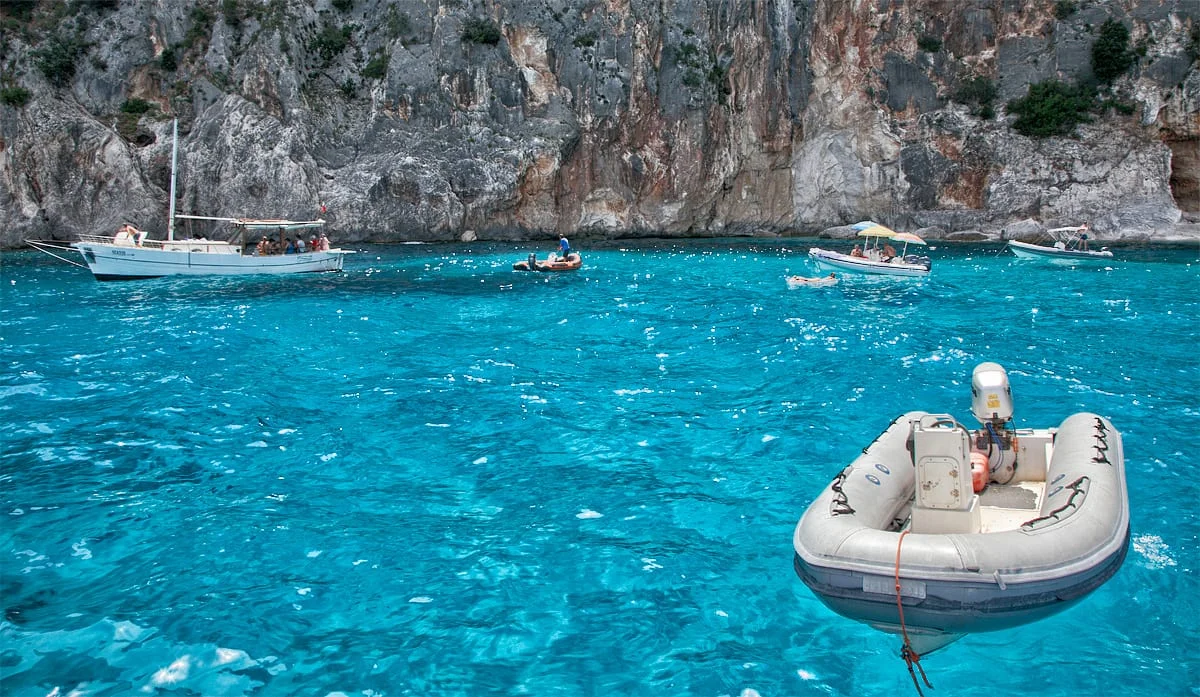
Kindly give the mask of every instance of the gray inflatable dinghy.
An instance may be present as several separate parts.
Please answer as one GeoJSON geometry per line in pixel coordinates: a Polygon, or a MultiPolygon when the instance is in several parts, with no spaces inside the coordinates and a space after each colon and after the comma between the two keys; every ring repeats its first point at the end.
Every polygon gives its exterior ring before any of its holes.
{"type": "Polygon", "coordinates": [[[810,505],[794,530],[794,569],[806,585],[833,611],[883,631],[903,635],[905,647],[916,659],[969,633],[1009,628],[1043,618],[1071,606],[1115,574],[1124,560],[1129,542],[1129,517],[1121,436],[1107,419],[1091,413],[1074,413],[1057,428],[1017,429],[1012,426],[1012,401],[1005,369],[995,363],[983,363],[973,373],[973,410],[982,427],[971,432],[948,415],[913,411],[896,418],[810,505]]]}

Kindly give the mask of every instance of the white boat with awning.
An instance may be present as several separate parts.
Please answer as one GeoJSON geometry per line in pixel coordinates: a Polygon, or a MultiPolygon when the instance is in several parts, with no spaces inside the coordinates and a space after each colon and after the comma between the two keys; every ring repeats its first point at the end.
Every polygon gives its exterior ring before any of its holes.
{"type": "Polygon", "coordinates": [[[327,238],[322,234],[317,249],[296,253],[266,254],[248,235],[279,240],[282,252],[290,239],[324,228],[326,221],[321,219],[299,221],[276,219],[233,218],[175,214],[175,197],[178,135],[176,122],[174,129],[168,229],[164,240],[147,239],[146,233],[126,223],[113,235],[81,235],[77,241],[69,243],[47,240],[25,240],[30,246],[68,263],[88,268],[98,280],[127,280],[180,275],[223,275],[286,274],[342,270],[344,257],[352,251],[328,248],[327,238]],[[229,224],[233,231],[227,240],[198,238],[175,239],[176,219],[229,224]],[[78,252],[82,257],[82,265],[55,252],[78,252]]]}
{"type": "Polygon", "coordinates": [[[1114,255],[1106,246],[1096,249],[1089,249],[1088,224],[1048,229],[1046,233],[1052,242],[1045,245],[1012,240],[1008,241],[1008,247],[1017,257],[1024,258],[1076,261],[1081,260],[1101,260],[1112,259],[1114,255]]]}
{"type": "Polygon", "coordinates": [[[926,276],[932,271],[929,257],[906,253],[908,244],[924,246],[926,241],[913,233],[899,233],[872,221],[864,221],[854,225],[858,237],[865,238],[862,249],[856,244],[853,252],[849,254],[820,248],[810,248],[809,255],[818,265],[827,269],[859,273],[901,276],[926,276]],[[903,250],[899,253],[891,246],[891,242],[903,243],[903,250]]]}

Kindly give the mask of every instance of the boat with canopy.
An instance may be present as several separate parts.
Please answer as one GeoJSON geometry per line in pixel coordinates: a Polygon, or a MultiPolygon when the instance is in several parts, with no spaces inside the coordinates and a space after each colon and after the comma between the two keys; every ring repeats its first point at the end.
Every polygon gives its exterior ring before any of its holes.
{"type": "Polygon", "coordinates": [[[298,220],[238,218],[175,214],[178,131],[177,120],[173,126],[173,138],[169,212],[166,240],[148,240],[145,232],[126,223],[112,236],[82,234],[77,241],[68,244],[51,240],[24,240],[31,246],[62,261],[89,269],[97,280],[127,280],[179,275],[224,275],[285,274],[342,270],[344,257],[351,250],[329,249],[326,236],[321,235],[316,249],[297,253],[277,254],[262,254],[264,245],[256,245],[245,237],[253,232],[264,239],[278,237],[281,252],[293,235],[324,228],[326,220],[298,220]],[[197,238],[175,239],[176,219],[229,223],[234,231],[229,240],[197,238]],[[55,252],[78,252],[83,260],[82,265],[55,252]]]}
{"type": "Polygon", "coordinates": [[[1089,227],[1086,223],[1081,225],[1047,229],[1046,236],[1051,240],[1050,244],[1037,244],[1013,240],[1008,241],[1008,247],[1017,257],[1027,259],[1041,259],[1075,261],[1082,260],[1104,260],[1113,258],[1113,253],[1106,247],[1095,249],[1089,249],[1089,227]]]}
{"type": "Polygon", "coordinates": [[[917,235],[910,233],[899,233],[873,221],[863,221],[852,226],[857,231],[857,237],[864,238],[863,248],[855,247],[855,252],[848,254],[820,248],[810,248],[809,255],[819,265],[830,269],[860,273],[905,276],[925,276],[931,272],[931,263],[927,256],[908,254],[908,244],[925,246],[926,242],[917,235]],[[892,246],[893,242],[903,243],[903,250],[897,254],[892,246]]]}

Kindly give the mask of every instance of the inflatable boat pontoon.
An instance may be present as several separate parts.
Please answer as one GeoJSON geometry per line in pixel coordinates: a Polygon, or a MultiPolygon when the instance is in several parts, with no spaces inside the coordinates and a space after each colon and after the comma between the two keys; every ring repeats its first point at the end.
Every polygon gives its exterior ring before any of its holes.
{"type": "Polygon", "coordinates": [[[801,579],[827,606],[844,616],[903,637],[905,658],[935,650],[969,633],[1005,629],[1043,618],[1071,606],[1115,574],[1124,560],[1129,542],[1129,518],[1121,436],[1107,419],[1090,413],[1075,413],[1054,429],[1017,429],[1012,427],[1012,401],[1005,369],[995,363],[983,363],[972,373],[973,412],[983,427],[971,432],[948,415],[913,411],[896,418],[810,505],[794,530],[794,568],[801,579]]]}

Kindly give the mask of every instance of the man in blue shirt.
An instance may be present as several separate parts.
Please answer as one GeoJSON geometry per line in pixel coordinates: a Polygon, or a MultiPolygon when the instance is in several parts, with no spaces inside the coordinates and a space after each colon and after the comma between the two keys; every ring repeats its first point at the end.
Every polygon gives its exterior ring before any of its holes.
{"type": "Polygon", "coordinates": [[[570,248],[568,240],[565,236],[560,236],[559,247],[560,255],[563,260],[567,259],[570,252],[570,248]]]}

